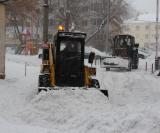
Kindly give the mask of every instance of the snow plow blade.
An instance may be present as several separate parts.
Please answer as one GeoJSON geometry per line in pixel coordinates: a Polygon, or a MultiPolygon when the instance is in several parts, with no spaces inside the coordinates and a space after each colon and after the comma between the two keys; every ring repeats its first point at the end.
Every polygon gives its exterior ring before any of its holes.
{"type": "Polygon", "coordinates": [[[101,68],[106,68],[106,71],[108,69],[109,70],[111,68],[128,68],[129,64],[130,63],[129,58],[114,57],[110,57],[112,58],[105,58],[102,60],[101,61],[101,68]]]}
{"type": "Polygon", "coordinates": [[[74,90],[78,89],[83,90],[88,90],[84,87],[80,88],[81,87],[38,87],[38,92],[42,91],[42,90],[46,91],[51,90],[74,90]]]}
{"type": "MultiPolygon", "coordinates": [[[[40,93],[43,89],[43,91],[54,90],[77,90],[75,89],[84,90],[88,90],[88,88],[84,87],[38,87],[38,93],[40,93]]],[[[102,89],[97,88],[98,90],[106,96],[109,97],[108,92],[108,90],[102,89]]]]}
{"type": "Polygon", "coordinates": [[[100,90],[105,96],[109,97],[108,92],[108,90],[100,90]]]}

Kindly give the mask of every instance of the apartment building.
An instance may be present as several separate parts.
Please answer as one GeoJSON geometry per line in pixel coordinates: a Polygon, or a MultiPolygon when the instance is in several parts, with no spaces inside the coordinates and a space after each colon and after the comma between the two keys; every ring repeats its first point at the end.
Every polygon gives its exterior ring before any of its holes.
{"type": "MultiPolygon", "coordinates": [[[[134,36],[135,38],[135,42],[140,44],[138,45],[141,47],[155,49],[156,39],[156,14],[142,14],[144,15],[140,15],[135,18],[125,21],[124,25],[125,27],[124,34],[130,34],[134,36]]],[[[158,33],[159,31],[158,37],[159,39],[160,31],[160,22],[158,25],[158,30],[159,28],[158,33]]]]}

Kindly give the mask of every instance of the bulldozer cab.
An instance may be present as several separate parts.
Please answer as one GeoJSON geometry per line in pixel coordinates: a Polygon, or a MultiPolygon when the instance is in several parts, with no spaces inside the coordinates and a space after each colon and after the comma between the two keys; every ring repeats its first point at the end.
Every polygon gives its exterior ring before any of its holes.
{"type": "Polygon", "coordinates": [[[54,47],[54,55],[53,59],[55,63],[55,77],[56,85],[61,86],[69,86],[67,87],[73,86],[71,87],[78,86],[84,86],[84,73],[85,75],[84,68],[84,52],[85,40],[86,34],[84,33],[66,32],[62,31],[58,31],[58,32],[54,37],[54,43],[53,41],[54,47]]]}
{"type": "Polygon", "coordinates": [[[134,47],[138,47],[140,45],[136,44],[135,43],[135,38],[131,35],[118,35],[113,39],[114,43],[113,52],[113,56],[119,56],[126,57],[130,57],[132,56],[132,52],[134,48],[134,47]]]}
{"type": "Polygon", "coordinates": [[[114,43],[114,47],[117,48],[118,48],[124,45],[126,46],[126,45],[130,46],[134,46],[135,42],[135,38],[133,36],[129,35],[117,35],[119,36],[115,36],[114,40],[113,38],[114,43]]]}

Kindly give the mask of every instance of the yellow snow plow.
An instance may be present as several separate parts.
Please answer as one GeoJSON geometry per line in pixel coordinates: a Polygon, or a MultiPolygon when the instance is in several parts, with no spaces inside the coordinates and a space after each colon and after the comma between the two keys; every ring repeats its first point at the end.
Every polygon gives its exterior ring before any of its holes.
{"type": "MultiPolygon", "coordinates": [[[[45,44],[46,46],[47,47],[43,48],[42,58],[41,73],[39,76],[39,80],[38,91],[45,90],[52,90],[72,88],[81,88],[86,89],[91,88],[95,88],[99,90],[104,93],[104,95],[108,97],[108,90],[104,89],[100,89],[100,85],[98,80],[96,79],[92,79],[91,76],[95,76],[96,74],[96,68],[90,67],[84,65],[84,55],[85,41],[86,33],[71,32],[67,32],[60,30],[55,34],[53,44],[45,44]]],[[[95,54],[94,53],[90,53],[88,63],[93,63],[94,56],[95,54]]]]}

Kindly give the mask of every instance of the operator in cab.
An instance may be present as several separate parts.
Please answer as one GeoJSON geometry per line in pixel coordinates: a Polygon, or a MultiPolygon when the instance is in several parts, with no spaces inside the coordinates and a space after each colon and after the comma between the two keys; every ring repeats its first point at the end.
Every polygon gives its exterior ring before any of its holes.
{"type": "Polygon", "coordinates": [[[63,52],[73,52],[74,49],[73,48],[71,42],[67,41],[69,42],[66,42],[66,46],[63,50],[63,52]]]}

